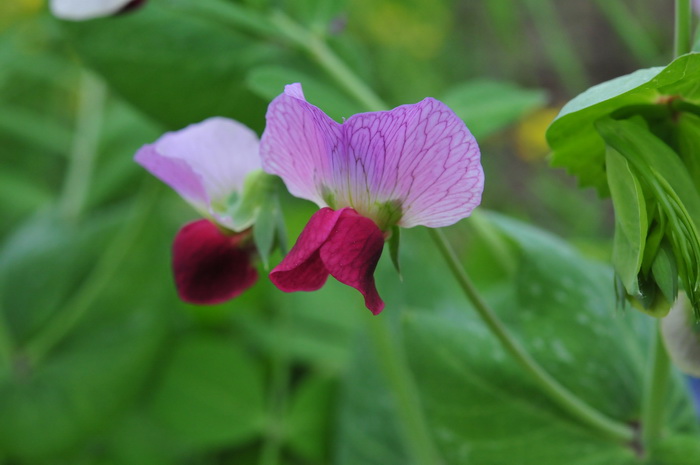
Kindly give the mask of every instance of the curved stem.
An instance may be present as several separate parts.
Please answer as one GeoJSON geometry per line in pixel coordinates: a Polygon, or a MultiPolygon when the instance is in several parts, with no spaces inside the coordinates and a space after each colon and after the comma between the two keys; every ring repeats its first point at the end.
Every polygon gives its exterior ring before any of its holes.
{"type": "Polygon", "coordinates": [[[287,16],[278,11],[273,15],[271,20],[281,34],[293,43],[306,52],[339,84],[360,103],[366,107],[368,111],[379,111],[387,109],[387,105],[361,80],[354,73],[330,48],[320,37],[303,28],[287,16]]]}
{"type": "Polygon", "coordinates": [[[425,419],[417,389],[401,347],[393,338],[389,318],[369,318],[369,328],[380,363],[387,380],[398,404],[397,408],[406,439],[405,443],[415,459],[415,463],[421,464],[440,465],[444,463],[439,454],[434,444],[430,430],[425,419]]]}
{"type": "Polygon", "coordinates": [[[61,196],[59,200],[59,209],[66,219],[77,219],[84,209],[91,181],[94,162],[97,153],[107,88],[100,80],[87,71],[83,71],[81,79],[76,124],[68,169],[65,176],[61,196]]]}
{"type": "Polygon", "coordinates": [[[690,52],[691,48],[691,23],[692,19],[691,4],[691,0],[676,0],[675,5],[675,25],[674,48],[674,58],[690,52]]]}
{"type": "Polygon", "coordinates": [[[644,386],[644,396],[642,406],[642,437],[645,445],[651,444],[661,436],[664,420],[666,395],[670,374],[670,361],[661,336],[661,320],[659,318],[650,350],[652,354],[649,358],[650,367],[645,371],[647,375],[644,386]]]}
{"type": "Polygon", "coordinates": [[[430,229],[431,235],[442,255],[463,291],[482,319],[500,342],[503,347],[556,403],[574,417],[597,430],[605,436],[617,442],[628,443],[634,440],[634,432],[630,427],[622,423],[617,422],[591,407],[558,382],[537,363],[517,340],[512,337],[496,313],[491,309],[478,292],[460,262],[443,233],[437,229],[430,229]]]}

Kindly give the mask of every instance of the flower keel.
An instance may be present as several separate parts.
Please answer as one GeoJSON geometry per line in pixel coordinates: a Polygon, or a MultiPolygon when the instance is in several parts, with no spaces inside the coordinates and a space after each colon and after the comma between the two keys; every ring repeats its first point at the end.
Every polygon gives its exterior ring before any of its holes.
{"type": "Polygon", "coordinates": [[[249,231],[229,235],[224,233],[212,222],[203,219],[186,224],[178,233],[173,244],[173,267],[175,282],[179,296],[184,301],[195,304],[218,304],[234,298],[253,285],[257,280],[257,272],[251,263],[251,256],[254,250],[253,246],[244,243],[250,235],[249,231]]]}
{"type": "Polygon", "coordinates": [[[284,259],[270,274],[271,281],[281,290],[287,292],[316,290],[323,286],[329,274],[342,283],[357,289],[364,297],[366,307],[375,315],[380,313],[384,307],[384,303],[377,292],[373,275],[382,252],[385,237],[373,221],[360,215],[350,207],[335,211],[329,208],[323,208],[313,215],[292,249],[284,259]]]}

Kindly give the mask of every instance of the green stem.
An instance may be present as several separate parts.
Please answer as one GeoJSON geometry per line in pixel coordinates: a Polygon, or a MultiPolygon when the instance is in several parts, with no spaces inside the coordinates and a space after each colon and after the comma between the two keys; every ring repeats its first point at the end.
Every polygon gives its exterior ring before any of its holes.
{"type": "Polygon", "coordinates": [[[81,79],[75,131],[70,157],[69,165],[64,180],[63,188],[59,203],[59,208],[64,218],[76,220],[82,212],[85,206],[91,180],[94,162],[98,148],[99,137],[106,95],[106,88],[103,83],[87,71],[83,71],[81,79]]]}
{"type": "Polygon", "coordinates": [[[287,16],[278,11],[274,13],[271,19],[282,35],[307,53],[334,79],[351,95],[369,111],[379,111],[387,109],[387,105],[361,80],[354,73],[330,48],[320,37],[303,28],[287,16]]]}
{"type": "Polygon", "coordinates": [[[439,465],[444,463],[435,446],[428,426],[425,419],[419,395],[403,352],[399,344],[393,339],[389,318],[383,317],[381,318],[368,318],[369,328],[382,369],[397,403],[397,408],[405,436],[405,443],[409,448],[417,464],[439,465]]]}
{"type": "Polygon", "coordinates": [[[675,13],[675,29],[674,52],[674,56],[677,57],[685,54],[691,52],[691,23],[692,17],[691,4],[691,0],[676,0],[675,13]]]}
{"type": "Polygon", "coordinates": [[[656,46],[644,27],[633,14],[629,11],[629,7],[623,2],[606,0],[596,0],[597,7],[603,14],[625,44],[637,61],[645,65],[657,62],[660,56],[656,46]]]}
{"type": "MultiPolygon", "coordinates": [[[[2,368],[5,367],[11,369],[14,350],[14,343],[7,320],[3,312],[2,306],[0,305],[0,375],[2,372],[2,368]]],[[[0,303],[2,302],[2,292],[0,292],[0,303]]]]}
{"type": "MultiPolygon", "coordinates": [[[[284,428],[284,417],[287,407],[290,378],[290,365],[286,346],[277,343],[273,356],[269,396],[269,413],[267,419],[266,434],[259,460],[259,465],[279,465],[282,446],[285,433],[284,428]]],[[[290,315],[285,308],[275,308],[274,324],[283,342],[287,340],[290,324],[289,320],[290,315]]]]}
{"type": "Polygon", "coordinates": [[[644,387],[644,396],[642,404],[642,433],[643,443],[648,446],[661,437],[663,427],[665,411],[665,403],[670,374],[670,361],[661,336],[661,320],[659,318],[650,350],[649,368],[646,372],[646,377],[644,387]]]}
{"type": "Polygon", "coordinates": [[[518,341],[512,337],[496,313],[491,309],[478,292],[460,262],[442,231],[437,229],[429,229],[433,239],[463,291],[482,319],[507,351],[532,377],[550,398],[575,418],[597,430],[604,436],[621,443],[630,443],[635,437],[633,430],[628,426],[607,417],[584,402],[561,384],[548,373],[535,361],[518,341]]]}
{"type": "Polygon", "coordinates": [[[105,251],[85,282],[77,291],[51,322],[33,339],[29,343],[26,349],[26,354],[32,367],[41,362],[50,352],[82,320],[101,293],[113,280],[118,269],[128,254],[129,250],[141,232],[145,227],[158,197],[155,185],[149,182],[135,199],[136,204],[121,230],[105,251]]]}

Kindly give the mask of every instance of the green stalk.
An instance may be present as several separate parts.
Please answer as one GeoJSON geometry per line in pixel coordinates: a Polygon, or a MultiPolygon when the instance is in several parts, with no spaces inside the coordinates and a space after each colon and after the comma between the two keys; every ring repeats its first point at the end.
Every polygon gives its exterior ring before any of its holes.
{"type": "Polygon", "coordinates": [[[368,111],[378,111],[385,110],[387,105],[340,59],[321,38],[307,30],[279,11],[274,13],[271,19],[282,35],[301,49],[307,52],[336,82],[359,102],[366,107],[368,111]]]}
{"type": "MultiPolygon", "coordinates": [[[[14,343],[7,320],[3,312],[2,306],[0,305],[0,374],[1,376],[3,367],[5,367],[9,370],[11,368],[14,350],[14,343]]],[[[2,302],[2,294],[0,291],[0,303],[2,302]]]]}
{"type": "MultiPolygon", "coordinates": [[[[474,286],[440,230],[430,229],[431,233],[450,269],[481,317],[503,346],[515,359],[538,383],[547,395],[573,416],[597,430],[604,436],[621,443],[629,443],[635,439],[634,431],[626,425],[612,420],[585,403],[565,388],[542,368],[508,332],[498,317],[486,304],[474,286]]],[[[353,96],[370,111],[379,111],[387,109],[387,105],[337,57],[325,43],[279,12],[272,19],[279,29],[280,33],[315,58],[321,67],[327,71],[348,94],[353,96]]],[[[378,322],[373,324],[372,331],[377,347],[382,353],[386,369],[391,371],[388,375],[403,408],[407,409],[404,414],[408,433],[414,442],[418,441],[415,452],[426,458],[419,463],[437,463],[424,460],[437,457],[418,405],[412,382],[408,382],[411,373],[405,363],[401,363],[386,327],[380,327],[378,322]],[[395,366],[388,361],[397,362],[395,366]]]]}
{"type": "Polygon", "coordinates": [[[389,318],[368,318],[369,328],[382,369],[397,402],[397,408],[406,439],[405,443],[415,459],[415,464],[438,465],[444,464],[433,441],[431,433],[426,421],[416,386],[404,354],[399,344],[393,339],[389,318]]]}
{"type": "Polygon", "coordinates": [[[646,375],[644,386],[644,396],[642,406],[642,433],[643,443],[648,446],[660,438],[663,428],[667,390],[670,376],[670,361],[661,336],[661,320],[659,318],[650,350],[649,367],[646,371],[646,375]]]}
{"type": "Polygon", "coordinates": [[[102,82],[87,71],[83,71],[80,83],[79,99],[76,120],[76,124],[68,168],[66,173],[58,207],[64,218],[74,220],[80,216],[85,207],[92,176],[94,163],[98,149],[99,135],[102,124],[102,120],[106,95],[106,88],[102,82]]]}
{"type": "Polygon", "coordinates": [[[57,315],[35,338],[30,341],[26,349],[26,353],[31,365],[34,366],[42,361],[56,345],[60,343],[82,320],[101,293],[114,278],[120,266],[128,254],[129,250],[145,227],[158,197],[154,184],[150,184],[142,188],[140,194],[136,197],[133,209],[122,228],[106,250],[82,286],[76,291],[57,315]]]}
{"type": "Polygon", "coordinates": [[[511,336],[505,326],[497,315],[479,294],[441,230],[435,229],[430,229],[431,235],[442,255],[466,296],[482,319],[504,348],[537,383],[552,400],[574,417],[598,431],[604,436],[621,443],[630,443],[635,437],[632,429],[627,425],[614,421],[593,408],[576,396],[545,371],[543,367],[536,362],[519,342],[511,336]]]}
{"type": "Polygon", "coordinates": [[[675,7],[675,17],[674,56],[677,57],[683,55],[691,51],[691,25],[692,15],[691,0],[676,0],[675,7]]]}

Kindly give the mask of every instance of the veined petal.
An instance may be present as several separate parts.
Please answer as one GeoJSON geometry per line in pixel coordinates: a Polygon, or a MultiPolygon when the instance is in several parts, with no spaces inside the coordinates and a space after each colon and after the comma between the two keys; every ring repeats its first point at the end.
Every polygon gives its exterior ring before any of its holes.
{"type": "Polygon", "coordinates": [[[435,227],[447,226],[469,215],[480,202],[484,181],[478,145],[462,120],[444,104],[432,98],[427,98],[416,104],[400,106],[390,111],[356,114],[341,125],[333,121],[319,109],[305,101],[299,83],[285,87],[285,93],[274,100],[268,110],[267,127],[260,143],[264,170],[282,177],[292,194],[332,208],[350,207],[385,229],[395,224],[405,227],[420,225],[435,227]]]}
{"type": "Polygon", "coordinates": [[[112,15],[117,13],[134,1],[132,0],[51,0],[49,5],[52,12],[57,18],[72,20],[83,20],[112,15]]]}
{"type": "Polygon", "coordinates": [[[383,212],[376,210],[389,203],[399,205],[401,217],[397,224],[403,227],[422,225],[430,227],[441,227],[449,225],[469,215],[480,202],[484,179],[477,142],[461,119],[446,105],[432,98],[427,98],[416,104],[400,106],[390,111],[359,114],[352,116],[343,124],[347,165],[341,168],[345,176],[335,176],[348,184],[337,186],[340,192],[348,192],[348,202],[353,204],[360,214],[374,219],[383,212]]]}
{"type": "Polygon", "coordinates": [[[203,213],[211,215],[224,225],[231,227],[223,217],[217,215],[219,209],[213,204],[225,204],[228,198],[235,192],[240,192],[246,177],[250,172],[260,168],[259,143],[256,133],[239,122],[221,117],[214,117],[175,132],[166,133],[155,143],[143,146],[135,155],[135,160],[176,191],[186,200],[203,213]]]}
{"type": "Polygon", "coordinates": [[[264,170],[269,173],[279,175],[283,180],[291,194],[312,201],[321,207],[328,206],[328,201],[324,197],[324,188],[331,188],[332,181],[333,165],[341,156],[341,134],[340,125],[334,121],[318,108],[306,102],[300,84],[293,84],[285,87],[285,92],[273,100],[269,106],[266,117],[268,123],[261,139],[260,153],[264,170]]]}
{"type": "Polygon", "coordinates": [[[251,263],[252,247],[240,244],[248,236],[248,232],[230,235],[222,233],[214,223],[204,219],[187,224],[178,232],[173,245],[173,270],[178,294],[183,301],[196,304],[217,304],[232,299],[253,285],[257,280],[257,272],[251,263]]]}
{"type": "Polygon", "coordinates": [[[335,211],[329,208],[323,208],[314,214],[302,232],[294,246],[283,260],[270,274],[271,281],[281,290],[287,292],[316,290],[323,286],[329,274],[333,276],[339,281],[360,291],[364,297],[366,307],[376,315],[383,310],[384,304],[377,292],[373,275],[382,252],[384,241],[383,234],[373,221],[358,214],[354,210],[347,208],[335,211]]]}
{"type": "Polygon", "coordinates": [[[366,307],[376,315],[384,309],[384,303],[377,292],[373,275],[382,252],[384,243],[383,233],[373,221],[360,215],[353,210],[346,208],[338,220],[332,233],[320,249],[320,257],[328,272],[339,281],[356,289],[364,296],[366,307]]]}

